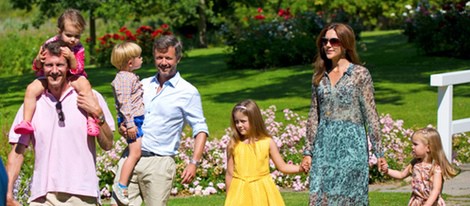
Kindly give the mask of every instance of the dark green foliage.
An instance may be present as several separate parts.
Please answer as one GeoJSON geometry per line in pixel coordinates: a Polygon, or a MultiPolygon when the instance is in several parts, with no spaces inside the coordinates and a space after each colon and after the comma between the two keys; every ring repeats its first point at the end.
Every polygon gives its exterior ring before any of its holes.
{"type": "Polygon", "coordinates": [[[404,34],[407,35],[410,42],[414,42],[425,54],[430,55],[445,56],[461,58],[470,58],[470,41],[467,40],[470,35],[470,9],[466,8],[464,0],[458,3],[447,3],[442,5],[441,8],[431,7],[423,4],[418,6],[418,10],[414,16],[406,21],[404,34]]]}
{"type": "Polygon", "coordinates": [[[226,40],[226,44],[230,47],[231,51],[227,62],[229,67],[234,68],[258,68],[263,69],[267,68],[311,63],[316,52],[315,43],[316,36],[324,25],[323,21],[315,14],[311,12],[306,12],[293,17],[285,18],[281,17],[277,17],[270,20],[266,20],[259,16],[249,20],[248,26],[241,28],[234,26],[224,26],[221,31],[226,40]]]}

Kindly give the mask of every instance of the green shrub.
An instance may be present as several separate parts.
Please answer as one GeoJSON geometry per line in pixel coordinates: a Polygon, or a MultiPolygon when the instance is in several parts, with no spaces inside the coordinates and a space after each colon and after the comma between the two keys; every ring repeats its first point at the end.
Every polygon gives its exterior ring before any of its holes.
{"type": "Polygon", "coordinates": [[[455,134],[452,139],[453,159],[453,163],[457,163],[455,164],[460,165],[463,163],[467,163],[470,162],[470,146],[469,148],[470,140],[470,136],[464,133],[458,133],[460,134],[455,134]]]}
{"type": "Polygon", "coordinates": [[[442,6],[442,8],[431,7],[423,4],[419,5],[417,11],[406,21],[404,34],[408,36],[410,42],[415,42],[420,49],[426,54],[429,55],[448,56],[462,58],[470,58],[470,41],[467,40],[470,35],[470,3],[463,1],[456,3],[447,3],[442,6]]]}
{"type": "Polygon", "coordinates": [[[311,63],[316,52],[315,45],[315,34],[319,33],[323,25],[323,21],[315,14],[310,12],[299,14],[294,17],[289,13],[276,16],[268,20],[262,13],[262,9],[258,9],[258,14],[252,18],[247,20],[247,25],[240,28],[239,25],[222,25],[221,32],[226,39],[226,43],[230,48],[229,58],[227,61],[229,67],[234,68],[265,68],[294,65],[311,63]]]}
{"type": "Polygon", "coordinates": [[[308,11],[300,12],[294,16],[290,13],[289,9],[280,9],[276,15],[269,14],[264,15],[263,10],[259,7],[257,14],[241,23],[235,24],[226,24],[221,26],[221,33],[224,37],[229,48],[227,64],[231,68],[249,68],[264,69],[273,67],[277,67],[306,64],[312,63],[317,50],[315,42],[317,35],[326,24],[326,22],[341,22],[346,23],[352,27],[355,32],[358,40],[363,27],[359,18],[350,15],[341,10],[326,13],[321,11],[317,12],[308,11]]]}
{"type": "Polygon", "coordinates": [[[31,73],[31,82],[34,78],[32,67],[32,62],[36,55],[39,49],[42,44],[46,39],[42,39],[35,36],[24,36],[17,32],[13,33],[13,32],[6,35],[6,41],[2,41],[0,45],[0,64],[0,71],[2,74],[23,75],[21,74],[31,73]]]}

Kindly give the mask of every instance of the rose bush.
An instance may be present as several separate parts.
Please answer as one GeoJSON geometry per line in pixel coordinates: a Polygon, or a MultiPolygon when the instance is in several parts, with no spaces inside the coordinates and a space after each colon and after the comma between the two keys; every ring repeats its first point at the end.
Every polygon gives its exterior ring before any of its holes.
{"type": "MultiPolygon", "coordinates": [[[[98,45],[96,49],[96,54],[95,56],[97,64],[101,66],[111,66],[110,60],[112,50],[115,44],[120,43],[127,41],[132,41],[139,45],[142,49],[142,56],[144,63],[152,63],[153,61],[152,49],[154,40],[162,35],[168,35],[172,34],[169,25],[165,24],[161,24],[159,28],[154,28],[150,26],[145,25],[140,27],[136,29],[135,33],[131,32],[128,28],[124,26],[120,28],[119,32],[115,33],[108,33],[98,38],[98,45]]],[[[86,39],[88,43],[91,39],[86,39]]]]}
{"type": "MultiPolygon", "coordinates": [[[[219,139],[215,139],[207,141],[203,157],[202,162],[197,171],[197,179],[189,184],[181,184],[181,174],[192,156],[193,145],[194,140],[186,135],[191,133],[189,130],[184,132],[180,144],[179,153],[176,158],[177,170],[177,174],[174,183],[174,187],[171,192],[172,195],[207,195],[225,192],[226,148],[230,137],[231,129],[227,128],[224,135],[219,139]]],[[[283,117],[278,117],[277,107],[272,106],[262,111],[266,126],[278,146],[280,151],[286,162],[294,164],[300,164],[302,157],[302,153],[306,128],[306,118],[300,116],[296,113],[288,109],[282,111],[283,117]]],[[[380,121],[384,154],[390,167],[400,169],[405,167],[412,158],[410,138],[414,130],[409,128],[404,128],[404,120],[395,120],[388,114],[381,114],[380,121]]],[[[98,168],[101,181],[103,199],[109,197],[110,192],[109,189],[112,182],[113,170],[119,157],[126,145],[125,141],[122,137],[117,143],[113,150],[103,153],[98,160],[98,168]]],[[[296,191],[301,191],[308,188],[308,180],[307,175],[287,175],[280,172],[274,168],[274,164],[270,161],[271,175],[275,182],[279,187],[292,189],[296,191]]],[[[470,143],[470,137],[464,134],[457,134],[458,138],[454,142],[454,148],[456,153],[454,163],[458,165],[462,162],[468,162],[470,155],[470,149],[468,149],[468,143],[470,143]]],[[[370,183],[385,181],[391,179],[378,172],[376,165],[377,159],[372,153],[369,153],[370,175],[370,183]]]]}
{"type": "Polygon", "coordinates": [[[294,16],[288,9],[280,9],[277,14],[264,14],[263,9],[259,8],[256,14],[237,25],[222,25],[220,31],[230,49],[227,65],[232,68],[249,68],[264,69],[274,67],[294,65],[311,63],[315,54],[315,36],[323,26],[323,21],[314,13],[310,12],[300,13],[294,16]]]}
{"type": "MultiPolygon", "coordinates": [[[[171,195],[207,195],[225,192],[226,149],[230,136],[231,131],[228,127],[225,134],[220,138],[207,141],[201,165],[197,169],[197,178],[191,184],[181,184],[181,174],[191,158],[194,140],[187,135],[191,132],[187,129],[183,132],[178,155],[175,159],[177,166],[177,173],[171,195]]],[[[296,164],[301,163],[307,119],[288,109],[282,111],[283,116],[279,118],[276,106],[271,106],[261,112],[268,130],[271,134],[286,162],[296,164]]],[[[412,159],[410,138],[414,130],[409,128],[404,128],[404,120],[395,120],[388,114],[383,114],[379,117],[382,131],[382,143],[384,147],[384,154],[391,168],[403,169],[412,159]]],[[[110,197],[111,193],[110,189],[113,182],[115,167],[121,155],[127,146],[125,139],[121,137],[111,150],[98,153],[97,158],[97,174],[100,178],[101,197],[105,199],[110,197]]],[[[276,170],[270,161],[271,175],[276,184],[282,188],[288,188],[298,191],[306,190],[308,186],[308,180],[307,175],[286,175],[276,170]]],[[[470,152],[469,146],[470,138],[467,134],[456,134],[453,142],[454,146],[453,164],[459,165],[463,162],[469,162],[470,152]]],[[[30,174],[23,174],[18,181],[16,197],[25,202],[29,196],[29,188],[30,174]]],[[[370,183],[390,180],[376,170],[377,158],[369,152],[370,178],[370,183]]]]}
{"type": "Polygon", "coordinates": [[[440,7],[422,3],[418,4],[414,10],[410,4],[405,7],[409,10],[404,13],[406,17],[404,34],[408,36],[408,40],[415,43],[424,53],[430,55],[449,56],[461,58],[470,58],[470,43],[468,40],[468,36],[470,36],[470,1],[466,0],[462,1],[456,1],[442,4],[440,7]]]}

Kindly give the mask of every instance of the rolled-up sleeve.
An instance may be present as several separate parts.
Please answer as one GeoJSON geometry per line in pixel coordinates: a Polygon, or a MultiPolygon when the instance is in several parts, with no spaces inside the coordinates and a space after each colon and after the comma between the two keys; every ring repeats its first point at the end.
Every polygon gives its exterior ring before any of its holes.
{"type": "Polygon", "coordinates": [[[192,129],[192,136],[195,137],[198,133],[203,132],[204,132],[209,136],[208,128],[205,117],[204,118],[203,112],[200,94],[199,93],[195,93],[189,100],[187,105],[186,105],[184,110],[185,112],[185,119],[192,129]]]}

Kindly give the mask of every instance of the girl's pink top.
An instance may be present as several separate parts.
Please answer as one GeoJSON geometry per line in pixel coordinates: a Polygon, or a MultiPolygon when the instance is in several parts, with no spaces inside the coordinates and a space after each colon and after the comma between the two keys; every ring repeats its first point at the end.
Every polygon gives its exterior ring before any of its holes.
{"type": "MultiPolygon", "coordinates": [[[[85,49],[81,43],[79,43],[70,50],[73,52],[76,59],[77,67],[73,69],[68,70],[72,75],[83,76],[87,77],[87,75],[85,71],[84,72],[85,56],[85,49]]],[[[44,76],[44,72],[42,68],[37,68],[33,60],[33,64],[32,69],[37,72],[36,73],[36,77],[37,75],[39,77],[44,76]]],[[[57,35],[47,40],[42,46],[43,48],[47,43],[58,41],[60,36],[58,35],[57,35]]]]}

